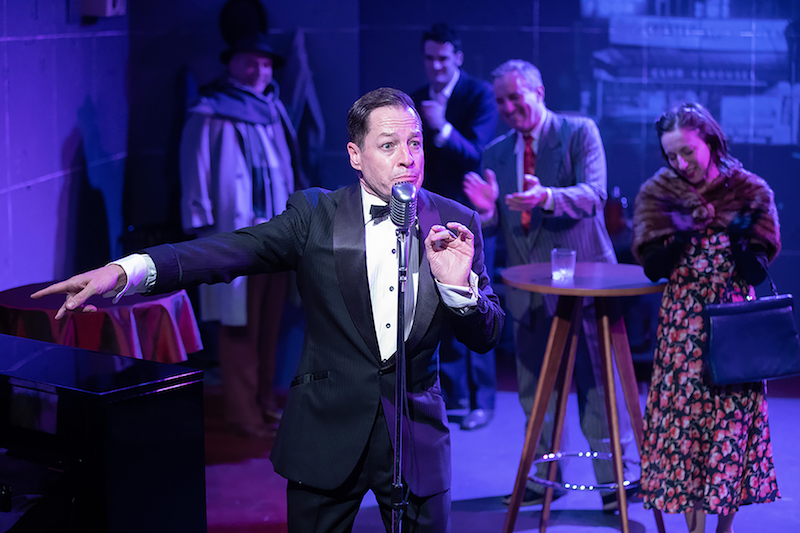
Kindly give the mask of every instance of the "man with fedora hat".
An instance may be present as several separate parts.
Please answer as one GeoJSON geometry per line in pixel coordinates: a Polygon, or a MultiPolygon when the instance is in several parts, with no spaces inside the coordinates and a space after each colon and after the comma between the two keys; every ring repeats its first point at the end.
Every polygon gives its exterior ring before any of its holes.
{"type": "MultiPolygon", "coordinates": [[[[273,78],[273,68],[281,66],[285,61],[272,47],[267,36],[261,32],[248,32],[233,41],[220,57],[227,68],[225,75],[200,89],[198,100],[189,106],[181,139],[180,164],[182,191],[181,209],[184,232],[199,237],[263,223],[282,212],[301,177],[296,134],[278,94],[278,87],[273,78]]],[[[200,309],[202,321],[219,321],[219,357],[227,420],[238,433],[250,436],[269,436],[281,414],[275,403],[273,388],[277,340],[288,282],[287,273],[278,273],[236,278],[228,284],[200,286],[200,309]]]]}

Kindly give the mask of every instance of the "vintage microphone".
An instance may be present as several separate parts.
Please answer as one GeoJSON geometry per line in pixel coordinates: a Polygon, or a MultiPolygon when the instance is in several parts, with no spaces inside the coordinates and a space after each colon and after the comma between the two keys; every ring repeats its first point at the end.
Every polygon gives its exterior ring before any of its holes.
{"type": "Polygon", "coordinates": [[[393,186],[390,201],[390,219],[396,227],[398,258],[398,282],[397,347],[395,355],[395,419],[396,423],[394,449],[395,455],[392,488],[392,533],[401,533],[403,519],[408,503],[404,497],[402,478],[403,424],[403,406],[406,400],[405,318],[405,298],[408,269],[408,253],[411,228],[414,224],[416,217],[416,189],[412,182],[402,182],[393,186]]]}
{"type": "Polygon", "coordinates": [[[393,186],[390,201],[390,214],[391,220],[397,227],[397,232],[403,232],[408,233],[416,218],[416,189],[411,182],[402,182],[393,186]]]}

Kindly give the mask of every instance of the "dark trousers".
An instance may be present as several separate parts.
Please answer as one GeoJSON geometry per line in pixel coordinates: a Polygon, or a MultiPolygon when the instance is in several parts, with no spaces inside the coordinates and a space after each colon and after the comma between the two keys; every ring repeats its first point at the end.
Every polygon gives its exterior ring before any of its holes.
{"type": "MultiPolygon", "coordinates": [[[[391,531],[391,488],[393,475],[394,453],[383,411],[379,408],[369,441],[354,471],[340,487],[332,490],[321,490],[290,481],[287,486],[287,513],[289,533],[346,533],[352,530],[356,514],[366,492],[372,490],[379,505],[381,516],[387,532],[391,531]]],[[[408,508],[403,520],[403,533],[450,533],[451,490],[441,493],[423,499],[408,492],[408,508]]]]}
{"type": "Polygon", "coordinates": [[[446,403],[448,409],[460,408],[477,409],[494,409],[496,392],[496,370],[494,349],[483,355],[471,350],[457,340],[449,330],[442,338],[438,350],[440,369],[440,380],[446,403]]]}

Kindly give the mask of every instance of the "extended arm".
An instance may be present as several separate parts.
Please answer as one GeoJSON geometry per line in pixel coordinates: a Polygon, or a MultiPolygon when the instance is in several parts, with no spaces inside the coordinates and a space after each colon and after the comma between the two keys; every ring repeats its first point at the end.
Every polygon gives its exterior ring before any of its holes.
{"type": "MultiPolygon", "coordinates": [[[[162,293],[202,283],[228,282],[238,276],[259,273],[282,271],[294,268],[305,245],[308,226],[309,202],[302,192],[291,196],[287,211],[260,225],[180,243],[160,245],[143,250],[152,262],[148,270],[158,273],[151,285],[148,280],[146,290],[150,293],[162,293]]],[[[67,311],[91,312],[97,309],[93,306],[84,304],[90,297],[98,294],[114,296],[126,287],[129,281],[122,267],[113,263],[101,268],[86,272],[47,287],[33,294],[33,298],[54,294],[66,294],[65,302],[57,312],[56,318],[62,318],[67,311]]]]}

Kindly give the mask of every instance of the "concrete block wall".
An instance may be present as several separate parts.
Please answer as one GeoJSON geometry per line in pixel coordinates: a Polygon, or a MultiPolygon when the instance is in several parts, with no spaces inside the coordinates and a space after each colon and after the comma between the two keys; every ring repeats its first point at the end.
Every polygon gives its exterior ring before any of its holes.
{"type": "Polygon", "coordinates": [[[126,85],[128,50],[128,20],[124,17],[87,20],[79,15],[80,2],[60,0],[39,0],[35,2],[6,0],[0,3],[0,170],[0,290],[29,283],[60,278],[120,251],[117,242],[122,228],[121,197],[127,146],[128,103],[126,85]]]}

